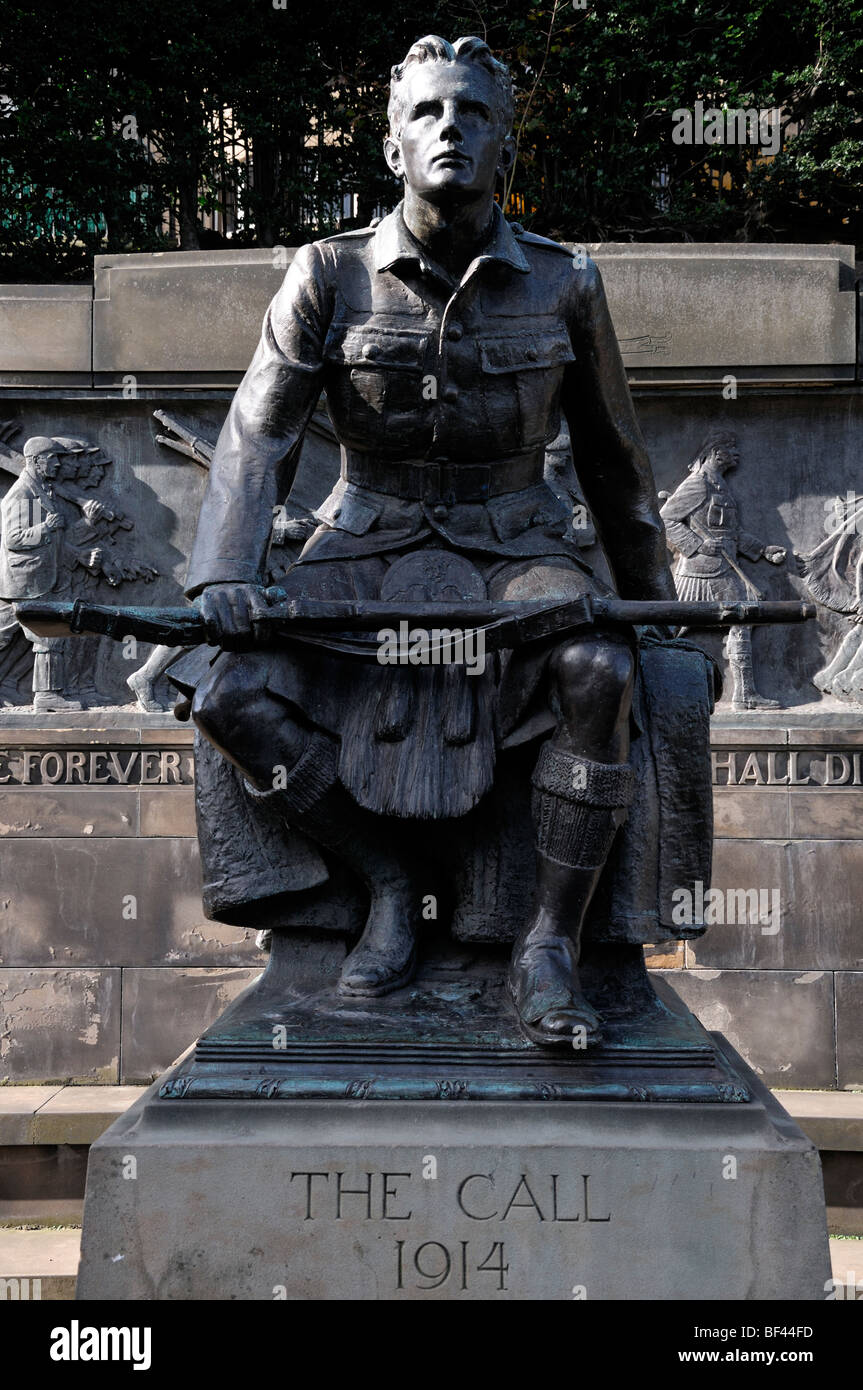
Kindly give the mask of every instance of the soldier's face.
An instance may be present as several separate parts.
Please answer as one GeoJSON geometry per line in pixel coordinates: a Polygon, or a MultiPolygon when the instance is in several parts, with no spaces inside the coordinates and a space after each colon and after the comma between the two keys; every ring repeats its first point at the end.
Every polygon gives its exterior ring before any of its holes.
{"type": "Polygon", "coordinates": [[[493,190],[497,173],[511,164],[513,142],[505,140],[496,111],[494,83],[490,75],[475,64],[428,62],[411,66],[404,81],[403,95],[405,116],[400,141],[389,137],[385,146],[389,166],[416,193],[430,202],[470,200],[493,190]]]}
{"type": "Polygon", "coordinates": [[[719,471],[724,473],[736,467],[739,462],[739,454],[737,451],[724,448],[714,452],[714,462],[719,471]]]}

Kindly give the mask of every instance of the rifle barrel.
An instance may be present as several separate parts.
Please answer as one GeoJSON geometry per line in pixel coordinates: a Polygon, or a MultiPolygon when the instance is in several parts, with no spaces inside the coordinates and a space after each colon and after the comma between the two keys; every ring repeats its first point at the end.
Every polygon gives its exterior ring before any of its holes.
{"type": "MultiPolygon", "coordinates": [[[[398,629],[403,622],[417,628],[485,630],[496,648],[562,635],[573,629],[598,623],[699,628],[800,621],[815,617],[816,605],[798,602],[690,603],[679,601],[634,601],[586,596],[552,605],[542,599],[512,602],[463,601],[455,604],[432,602],[396,603],[372,600],[347,601],[287,598],[282,590],[274,587],[263,592],[271,606],[248,645],[271,643],[276,638],[290,639],[292,635],[359,632],[376,633],[385,628],[398,629]]],[[[131,636],[158,644],[195,647],[211,640],[199,611],[193,607],[121,607],[93,604],[80,599],[70,603],[30,599],[14,605],[20,623],[41,636],[100,634],[122,642],[131,636]]]]}

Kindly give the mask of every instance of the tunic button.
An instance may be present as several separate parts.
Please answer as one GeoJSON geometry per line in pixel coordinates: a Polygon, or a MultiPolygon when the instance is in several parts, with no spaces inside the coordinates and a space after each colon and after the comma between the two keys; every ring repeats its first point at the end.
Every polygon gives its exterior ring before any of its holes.
{"type": "Polygon", "coordinates": [[[362,349],[362,357],[367,360],[372,360],[376,358],[378,353],[377,345],[372,343],[366,343],[362,349]]]}
{"type": "Polygon", "coordinates": [[[448,403],[453,403],[458,399],[459,393],[458,388],[454,385],[450,384],[445,387],[442,393],[444,401],[448,403]]]}
{"type": "Polygon", "coordinates": [[[457,342],[462,339],[464,332],[463,327],[458,323],[452,323],[447,330],[447,339],[453,342],[457,342]]]}
{"type": "Polygon", "coordinates": [[[446,505],[439,503],[433,507],[433,516],[435,520],[442,521],[447,519],[449,513],[446,505]]]}
{"type": "Polygon", "coordinates": [[[536,361],[537,357],[537,352],[536,348],[532,347],[528,347],[525,354],[527,361],[536,361]]]}

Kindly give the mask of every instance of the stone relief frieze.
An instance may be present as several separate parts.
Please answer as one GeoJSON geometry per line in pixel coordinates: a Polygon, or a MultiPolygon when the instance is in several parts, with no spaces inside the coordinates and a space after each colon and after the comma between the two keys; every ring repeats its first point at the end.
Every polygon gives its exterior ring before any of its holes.
{"type": "Polygon", "coordinates": [[[0,689],[5,689],[3,704],[19,704],[12,692],[32,660],[32,709],[37,712],[73,711],[109,703],[109,698],[97,689],[94,651],[98,638],[74,644],[61,637],[40,637],[18,623],[13,605],[20,600],[41,597],[72,599],[82,596],[102,581],[114,589],[129,581],[151,582],[159,572],[136,554],[135,521],[123,511],[105,483],[114,461],[96,442],[69,436],[34,435],[25,441],[20,452],[12,442],[18,433],[14,422],[4,422],[2,432],[2,468],[16,478],[0,504],[0,623],[0,689]]]}

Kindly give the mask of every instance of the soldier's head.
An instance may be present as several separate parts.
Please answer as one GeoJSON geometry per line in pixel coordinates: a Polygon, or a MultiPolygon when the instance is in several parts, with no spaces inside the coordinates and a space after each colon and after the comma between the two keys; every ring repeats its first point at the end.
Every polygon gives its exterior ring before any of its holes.
{"type": "Polygon", "coordinates": [[[709,467],[723,474],[738,465],[740,460],[739,449],[736,436],[729,432],[718,431],[713,433],[706,438],[690,467],[690,471],[699,471],[705,467],[709,467]]]}
{"type": "Polygon", "coordinates": [[[89,445],[84,441],[67,437],[57,437],[55,442],[60,445],[63,451],[59,471],[60,480],[71,481],[80,478],[86,454],[98,446],[89,445]]]}
{"type": "Polygon", "coordinates": [[[101,448],[97,448],[88,454],[82,466],[81,477],[82,485],[87,489],[94,489],[99,487],[108,468],[113,465],[114,460],[107,456],[101,448]]]}
{"type": "Polygon", "coordinates": [[[487,45],[477,37],[461,37],[453,44],[433,34],[414,43],[402,63],[393,68],[389,106],[390,133],[384,143],[388,166],[419,196],[432,203],[470,201],[493,191],[496,178],[511,166],[516,151],[511,134],[514,107],[511,81],[507,68],[493,57],[487,45]]]}
{"type": "Polygon", "coordinates": [[[23,451],[25,462],[38,477],[48,480],[54,479],[58,473],[63,452],[62,446],[58,440],[42,436],[33,436],[25,442],[23,451]]]}

